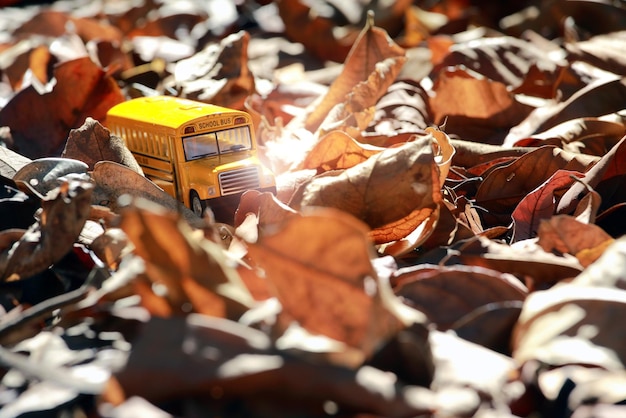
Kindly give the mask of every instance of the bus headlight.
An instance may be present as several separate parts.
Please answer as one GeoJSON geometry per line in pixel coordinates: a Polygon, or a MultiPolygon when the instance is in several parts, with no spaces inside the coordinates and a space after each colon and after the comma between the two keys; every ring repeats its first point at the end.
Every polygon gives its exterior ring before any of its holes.
{"type": "Polygon", "coordinates": [[[208,189],[208,195],[211,196],[215,196],[216,194],[216,188],[213,186],[209,186],[208,189]]]}

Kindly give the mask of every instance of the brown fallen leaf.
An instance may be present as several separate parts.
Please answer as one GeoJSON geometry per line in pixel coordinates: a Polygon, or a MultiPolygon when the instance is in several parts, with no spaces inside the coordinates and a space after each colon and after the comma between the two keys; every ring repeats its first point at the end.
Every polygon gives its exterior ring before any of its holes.
{"type": "Polygon", "coordinates": [[[433,136],[435,143],[435,161],[439,169],[440,186],[443,186],[449,172],[452,161],[456,152],[454,145],[452,143],[451,139],[445,132],[438,128],[426,127],[425,132],[433,136]]]}
{"type": "Polygon", "coordinates": [[[378,249],[381,254],[389,255],[397,257],[406,254],[422,245],[431,235],[434,231],[439,219],[440,208],[439,204],[441,203],[440,193],[436,192],[433,194],[435,202],[431,206],[421,207],[415,210],[407,216],[394,222],[381,226],[373,230],[368,234],[371,240],[378,245],[378,249]]]}
{"type": "Polygon", "coordinates": [[[97,120],[104,120],[106,112],[110,107],[124,100],[122,93],[114,80],[88,58],[81,58],[59,64],[54,71],[54,85],[50,91],[41,93],[32,86],[22,90],[7,103],[0,111],[0,126],[10,127],[14,142],[14,150],[30,158],[36,158],[61,155],[70,129],[80,127],[88,115],[97,120]],[[26,107],[30,112],[23,112],[26,107]]]}
{"type": "Polygon", "coordinates": [[[608,75],[595,82],[587,84],[566,100],[549,105],[542,106],[527,115],[526,119],[520,120],[518,124],[509,131],[503,141],[503,145],[510,145],[522,139],[547,130],[567,121],[573,119],[588,117],[598,117],[620,111],[626,96],[626,79],[621,79],[616,75],[608,75]]]}
{"type": "Polygon", "coordinates": [[[61,158],[51,157],[33,160],[21,167],[12,177],[13,180],[20,189],[36,196],[40,199],[45,199],[47,194],[54,191],[56,194],[56,188],[62,185],[70,179],[76,180],[80,179],[88,182],[87,165],[82,161],[66,158],[61,158]]]}
{"type": "Polygon", "coordinates": [[[195,4],[191,3],[187,9],[191,13],[177,12],[165,15],[162,10],[152,10],[153,13],[149,16],[149,19],[144,19],[139,26],[136,21],[134,24],[134,28],[125,34],[128,38],[143,37],[156,37],[165,36],[174,39],[179,39],[180,28],[192,28],[196,25],[205,20],[207,16],[199,10],[193,10],[195,4]]]}
{"type": "Polygon", "coordinates": [[[106,207],[115,212],[119,212],[120,204],[118,199],[124,195],[143,198],[154,202],[171,211],[179,213],[190,225],[200,228],[206,226],[206,222],[145,177],[125,165],[110,161],[99,161],[95,165],[91,175],[96,185],[92,198],[92,204],[106,207]]]}
{"type": "Polygon", "coordinates": [[[452,252],[445,255],[442,261],[446,265],[459,264],[477,266],[512,274],[521,279],[530,291],[545,287],[549,287],[560,281],[569,280],[578,275],[583,269],[576,257],[564,257],[545,252],[540,246],[528,241],[522,241],[516,245],[511,246],[480,235],[452,247],[452,252]]]}
{"type": "Polygon", "coordinates": [[[532,109],[516,100],[514,96],[507,88],[505,84],[485,78],[478,78],[464,70],[457,70],[448,73],[444,71],[437,77],[429,103],[433,116],[433,120],[436,125],[445,124],[448,134],[457,134],[465,139],[491,143],[500,143],[508,129],[518,124],[532,109]]]}
{"type": "Polygon", "coordinates": [[[193,311],[212,316],[231,318],[236,320],[252,306],[252,298],[241,281],[233,265],[229,265],[228,257],[220,245],[205,239],[203,235],[195,234],[191,227],[183,221],[177,213],[168,211],[162,207],[146,200],[132,199],[131,204],[121,210],[120,227],[133,245],[133,252],[141,257],[146,263],[145,281],[139,279],[134,283],[138,293],[144,297],[143,303],[148,310],[161,315],[165,313],[180,315],[193,311]]]}
{"type": "Polygon", "coordinates": [[[458,42],[451,46],[449,52],[443,60],[435,67],[434,71],[451,67],[469,68],[491,80],[499,82],[512,89],[518,89],[534,74],[530,74],[531,68],[538,68],[543,76],[536,80],[528,81],[525,91],[529,91],[531,82],[540,85],[546,97],[551,97],[556,90],[555,86],[560,66],[565,65],[565,60],[559,62],[551,57],[545,52],[532,43],[516,37],[508,36],[500,36],[498,37],[485,37],[467,42],[458,42]],[[545,82],[551,79],[552,85],[545,82]]]}
{"type": "Polygon", "coordinates": [[[558,215],[542,221],[539,225],[538,236],[538,243],[546,252],[555,251],[565,254],[570,254],[576,256],[579,260],[582,266],[586,267],[602,254],[606,247],[612,243],[614,239],[602,229],[596,225],[582,223],[572,216],[564,215],[558,215]]]}
{"type": "Polygon", "coordinates": [[[448,330],[457,322],[477,309],[493,303],[512,301],[523,301],[527,293],[525,286],[515,277],[509,274],[480,267],[462,266],[439,267],[431,265],[423,265],[400,269],[393,275],[394,291],[404,302],[427,315],[430,321],[436,325],[438,330],[448,330]]]}
{"type": "Polygon", "coordinates": [[[621,140],[604,155],[600,159],[593,167],[586,171],[584,176],[581,181],[573,184],[562,196],[557,206],[556,214],[572,214],[576,209],[581,198],[590,192],[589,188],[594,188],[601,182],[624,173],[623,164],[619,163],[626,158],[626,135],[621,140]]]}
{"type": "Polygon", "coordinates": [[[424,88],[412,79],[402,78],[393,82],[388,88],[385,93],[376,103],[373,118],[366,130],[361,133],[360,141],[373,145],[384,146],[389,146],[393,143],[391,139],[404,133],[410,136],[429,127],[432,119],[428,105],[428,96],[424,88]]]}
{"type": "Polygon", "coordinates": [[[72,25],[76,33],[85,41],[96,38],[114,41],[120,41],[122,37],[121,32],[115,27],[102,21],[89,18],[81,18],[75,17],[66,12],[44,9],[35,14],[30,20],[26,22],[14,31],[13,35],[17,37],[25,37],[36,34],[52,37],[60,37],[67,33],[67,25],[72,25]]]}
{"type": "Polygon", "coordinates": [[[255,92],[255,80],[247,65],[247,50],[250,37],[249,33],[242,31],[226,37],[218,43],[211,43],[191,57],[179,60],[175,63],[174,74],[171,87],[179,91],[181,96],[196,100],[218,104],[222,106],[238,109],[244,109],[244,103],[249,94],[255,92]]]}
{"type": "Polygon", "coordinates": [[[298,166],[299,169],[316,169],[319,173],[327,171],[346,169],[363,162],[373,155],[381,152],[384,148],[362,144],[344,132],[338,130],[334,130],[323,136],[307,154],[304,160],[298,166]]]}
{"type": "Polygon", "coordinates": [[[12,247],[9,251],[4,251],[0,257],[0,274],[3,281],[25,278],[43,271],[59,260],[71,250],[89,215],[91,195],[93,190],[93,185],[88,182],[74,180],[65,182],[48,194],[41,203],[42,209],[39,222],[34,223],[12,247]]]}
{"type": "Polygon", "coordinates": [[[554,147],[544,146],[522,156],[510,164],[491,170],[480,185],[476,195],[476,203],[489,211],[488,215],[494,221],[488,222],[503,222],[507,225],[510,221],[510,214],[525,196],[546,181],[558,170],[569,170],[583,173],[597,161],[597,157],[587,156],[580,154],[571,154],[554,147]]]}
{"type": "Polygon", "coordinates": [[[543,132],[535,134],[528,138],[518,141],[515,146],[537,147],[543,145],[551,145],[556,146],[568,152],[581,153],[592,155],[600,157],[604,155],[626,135],[626,127],[622,124],[614,121],[597,118],[578,118],[569,120],[558,125],[543,132]]]}
{"type": "Polygon", "coordinates": [[[584,249],[577,254],[583,254],[587,251],[591,252],[595,257],[580,274],[573,279],[572,283],[585,286],[601,286],[626,290],[626,282],[623,273],[625,270],[623,255],[625,251],[626,238],[620,236],[620,238],[608,240],[593,247],[588,250],[584,249]]]}
{"type": "Polygon", "coordinates": [[[285,24],[285,34],[291,40],[305,44],[310,51],[321,59],[343,62],[348,54],[358,34],[358,29],[353,28],[343,35],[334,30],[336,24],[323,13],[318,11],[325,6],[321,1],[308,3],[301,0],[285,0],[277,4],[279,14],[285,24]]]}
{"type": "Polygon", "coordinates": [[[514,231],[512,242],[516,242],[521,240],[535,237],[542,221],[549,219],[555,214],[557,201],[560,193],[567,189],[576,179],[584,176],[580,173],[575,171],[561,170],[557,170],[549,179],[525,196],[515,208],[511,215],[514,225],[514,231]]]}
{"type": "Polygon", "coordinates": [[[394,81],[394,77],[390,75],[387,79],[383,80],[379,76],[385,73],[383,68],[377,70],[377,66],[389,59],[386,69],[393,75],[402,65],[404,58],[405,51],[391,40],[385,31],[374,26],[373,21],[368,21],[367,25],[362,30],[350,51],[349,55],[346,59],[341,73],[331,85],[327,93],[309,109],[303,121],[295,117],[288,126],[303,124],[306,129],[312,132],[317,131],[333,108],[337,105],[344,103],[351,93],[356,95],[355,99],[366,99],[360,108],[373,107],[377,100],[384,94],[387,87],[394,81]],[[376,83],[379,88],[375,88],[372,97],[366,97],[360,96],[370,88],[368,80],[372,76],[372,83],[376,83]]]}
{"type": "Polygon", "coordinates": [[[277,226],[275,233],[262,235],[256,244],[249,244],[249,254],[271,286],[283,308],[282,314],[296,322],[311,333],[324,335],[340,342],[357,351],[354,358],[345,358],[339,361],[355,366],[373,354],[374,350],[407,324],[423,321],[423,316],[417,311],[404,312],[399,306],[399,302],[391,293],[388,285],[379,279],[370,260],[375,253],[368,238],[366,225],[349,215],[333,209],[308,210],[300,217],[294,217],[277,226]]]}
{"type": "Polygon", "coordinates": [[[608,34],[603,34],[591,37],[587,40],[565,44],[565,48],[568,53],[568,59],[585,61],[616,74],[623,74],[626,70],[626,61],[621,53],[626,46],[626,31],[622,30],[608,34]]]}
{"type": "Polygon", "coordinates": [[[422,208],[429,208],[436,204],[439,194],[439,171],[435,162],[430,136],[395,148],[391,148],[375,155],[362,163],[333,175],[319,176],[301,185],[288,204],[296,210],[304,207],[315,206],[334,207],[349,213],[365,222],[372,228],[378,228],[399,220],[422,208]]]}
{"type": "Polygon", "coordinates": [[[430,333],[429,340],[431,344],[435,369],[435,374],[431,386],[445,401],[441,401],[439,411],[449,416],[471,416],[484,403],[491,404],[493,409],[501,411],[503,416],[508,416],[508,410],[507,401],[510,394],[505,388],[511,375],[514,371],[516,366],[514,361],[510,357],[458,337],[452,333],[435,330],[430,333]]]}
{"type": "Polygon", "coordinates": [[[25,87],[29,83],[39,83],[44,86],[49,80],[49,67],[54,64],[55,59],[50,53],[48,46],[44,44],[41,40],[24,39],[11,46],[7,51],[3,51],[4,56],[2,60],[3,72],[7,78],[12,90],[16,92],[25,87]],[[32,77],[35,79],[28,81],[28,76],[32,77]],[[30,74],[26,73],[30,70],[30,74]]]}
{"type": "Polygon", "coordinates": [[[256,223],[261,233],[266,228],[272,228],[273,225],[280,223],[294,216],[300,216],[297,212],[278,200],[271,192],[260,192],[256,190],[247,190],[242,196],[238,207],[235,213],[234,226],[238,227],[244,223],[247,215],[254,214],[258,219],[256,223]]]}
{"type": "Polygon", "coordinates": [[[405,62],[405,58],[401,56],[387,58],[375,64],[374,70],[365,81],[359,83],[345,96],[345,101],[334,106],[320,125],[318,130],[320,135],[336,130],[343,130],[356,137],[360,137],[360,133],[368,127],[374,116],[376,102],[387,90],[390,84],[394,81],[405,62]]]}
{"type": "Polygon", "coordinates": [[[70,131],[65,147],[61,155],[63,157],[76,159],[84,162],[88,165],[89,170],[93,170],[95,165],[98,161],[106,160],[119,163],[128,167],[140,174],[143,175],[143,171],[132,154],[124,144],[122,139],[111,134],[108,129],[103,126],[95,119],[88,117],[80,128],[74,129],[70,131]]]}

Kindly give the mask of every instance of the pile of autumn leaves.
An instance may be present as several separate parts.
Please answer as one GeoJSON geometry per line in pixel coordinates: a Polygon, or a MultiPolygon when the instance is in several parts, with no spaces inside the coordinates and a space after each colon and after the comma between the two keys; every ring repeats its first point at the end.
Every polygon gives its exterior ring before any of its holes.
{"type": "MultiPolygon", "coordinates": [[[[3,231],[2,276],[6,282],[23,280],[57,265],[68,252],[87,252],[96,261],[81,287],[55,301],[9,312],[0,321],[4,370],[3,389],[15,397],[3,409],[25,413],[29,394],[42,394],[55,388],[56,401],[33,408],[59,411],[84,407],[84,395],[98,395],[100,415],[144,414],[166,401],[178,400],[178,408],[236,416],[350,414],[387,416],[512,414],[592,414],[593,408],[616,409],[624,399],[624,330],[618,320],[626,303],[623,280],[625,243],[610,219],[621,211],[619,184],[624,175],[624,128],[619,103],[626,94],[621,77],[551,60],[524,42],[501,36],[476,45],[460,45],[442,60],[432,90],[403,72],[410,58],[383,31],[369,22],[355,43],[337,79],[310,106],[282,124],[262,107],[278,97],[276,92],[259,101],[245,101],[257,120],[266,162],[277,172],[278,195],[248,191],[242,198],[231,226],[196,217],[148,181],[121,142],[90,118],[61,144],[53,144],[61,159],[34,159],[4,151],[2,176],[15,187],[14,202],[42,201],[35,223],[25,230],[3,231]],[[480,76],[462,66],[475,56],[495,56],[505,64],[511,50],[527,56],[527,76],[506,81],[498,71],[480,76]],[[94,350],[87,354],[67,343],[79,333],[94,350]],[[565,90],[581,88],[562,102],[554,99],[557,87],[565,90]],[[452,132],[464,139],[484,139],[491,144],[451,139],[452,132]],[[587,111],[598,97],[605,97],[602,107],[587,111]],[[400,115],[418,115],[399,125],[400,115]],[[62,353],[53,362],[46,352],[62,353]]],[[[100,115],[120,97],[108,75],[85,64],[84,59],[60,65],[57,75],[87,73],[104,99],[95,108],[100,115]]],[[[0,121],[15,121],[21,100],[37,100],[38,92],[28,91],[0,112],[0,121]]],[[[39,98],[44,108],[66,97],[68,84],[60,83],[39,98]]],[[[16,142],[34,155],[51,144],[25,141],[33,133],[16,132],[16,142]]],[[[241,47],[245,35],[229,39],[241,47]]]]}

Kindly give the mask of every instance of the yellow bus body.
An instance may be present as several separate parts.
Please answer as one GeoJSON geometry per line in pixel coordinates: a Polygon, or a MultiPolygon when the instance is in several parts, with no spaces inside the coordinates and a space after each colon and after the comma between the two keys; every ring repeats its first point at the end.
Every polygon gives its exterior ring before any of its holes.
{"type": "Polygon", "coordinates": [[[245,112],[195,101],[169,96],[158,96],[132,99],[114,106],[108,111],[105,124],[113,134],[121,137],[140,165],[147,177],[169,194],[200,215],[208,205],[215,211],[229,210],[233,213],[241,194],[247,190],[275,191],[275,179],[272,173],[261,164],[257,156],[257,147],[250,115],[245,112]]]}

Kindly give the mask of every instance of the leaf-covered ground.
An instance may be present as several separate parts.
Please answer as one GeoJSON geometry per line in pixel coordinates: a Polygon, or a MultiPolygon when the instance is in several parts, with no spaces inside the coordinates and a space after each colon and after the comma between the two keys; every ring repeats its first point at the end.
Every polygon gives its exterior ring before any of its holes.
{"type": "Polygon", "coordinates": [[[319,0],[60,1],[42,5],[0,0],[0,179],[3,185],[0,203],[0,417],[54,416],[73,417],[577,417],[626,416],[626,237],[626,3],[622,1],[542,0],[499,2],[460,0],[411,1],[319,0]],[[123,100],[151,94],[174,95],[246,110],[253,116],[263,162],[277,174],[277,194],[245,192],[230,219],[199,218],[145,178],[130,151],[106,129],[106,110],[123,100]]]}

